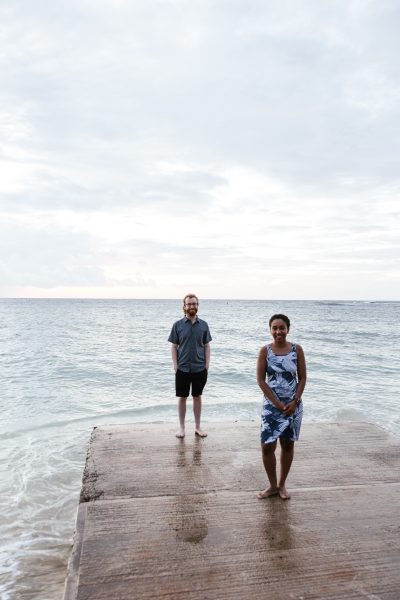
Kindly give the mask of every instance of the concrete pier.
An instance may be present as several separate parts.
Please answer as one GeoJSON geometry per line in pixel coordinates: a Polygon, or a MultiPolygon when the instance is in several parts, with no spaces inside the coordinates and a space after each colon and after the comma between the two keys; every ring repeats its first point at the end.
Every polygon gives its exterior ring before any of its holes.
{"type": "Polygon", "coordinates": [[[84,472],[74,545],[68,570],[64,600],[237,600],[339,599],[399,600],[400,593],[400,441],[374,425],[357,422],[303,424],[301,440],[296,444],[294,462],[287,484],[292,496],[288,502],[276,497],[258,501],[255,493],[266,485],[261,459],[258,422],[242,423],[212,423],[206,427],[210,437],[200,440],[188,426],[185,440],[176,440],[174,425],[127,425],[96,428],[92,433],[84,472]]]}

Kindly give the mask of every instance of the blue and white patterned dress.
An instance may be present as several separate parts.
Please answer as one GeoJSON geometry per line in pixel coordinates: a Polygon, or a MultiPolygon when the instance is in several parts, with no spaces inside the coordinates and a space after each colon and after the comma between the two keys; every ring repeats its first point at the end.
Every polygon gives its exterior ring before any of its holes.
{"type": "MultiPolygon", "coordinates": [[[[293,399],[295,395],[297,387],[297,352],[296,345],[293,343],[291,349],[287,355],[276,355],[272,350],[270,345],[267,346],[267,384],[280,401],[286,404],[290,403],[293,399]]],[[[264,397],[261,418],[261,443],[271,443],[275,441],[279,438],[292,441],[297,441],[299,437],[303,411],[303,404],[301,400],[297,407],[294,414],[290,416],[286,416],[279,410],[274,405],[265,395],[264,397]]]]}

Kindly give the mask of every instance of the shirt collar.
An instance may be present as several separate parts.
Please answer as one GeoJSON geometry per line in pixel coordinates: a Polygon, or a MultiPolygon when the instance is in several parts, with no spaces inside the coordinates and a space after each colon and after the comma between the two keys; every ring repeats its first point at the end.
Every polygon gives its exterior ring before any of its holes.
{"type": "MultiPolygon", "coordinates": [[[[185,321],[185,322],[190,321],[192,320],[185,315],[184,317],[185,321]]],[[[194,323],[198,322],[199,320],[198,316],[196,314],[196,317],[194,323]]]]}

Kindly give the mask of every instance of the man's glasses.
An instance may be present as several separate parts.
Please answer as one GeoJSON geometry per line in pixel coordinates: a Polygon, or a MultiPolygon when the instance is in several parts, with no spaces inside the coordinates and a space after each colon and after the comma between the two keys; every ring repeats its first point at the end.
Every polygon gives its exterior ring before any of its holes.
{"type": "Polygon", "coordinates": [[[194,302],[190,303],[185,303],[185,306],[197,306],[198,304],[197,302],[194,302]]]}

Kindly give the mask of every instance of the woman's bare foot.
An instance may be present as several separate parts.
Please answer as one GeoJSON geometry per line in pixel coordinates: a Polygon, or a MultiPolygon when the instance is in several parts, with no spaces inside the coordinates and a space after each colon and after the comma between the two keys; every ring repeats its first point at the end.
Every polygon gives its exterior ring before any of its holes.
{"type": "Polygon", "coordinates": [[[290,499],[290,495],[287,491],[285,487],[286,486],[280,486],[279,489],[279,495],[281,499],[286,500],[290,499]]]}
{"type": "Polygon", "coordinates": [[[200,437],[204,438],[207,437],[208,434],[200,429],[195,429],[195,434],[199,436],[200,437]]]}
{"type": "Polygon", "coordinates": [[[257,497],[257,498],[262,499],[269,498],[267,497],[278,495],[279,493],[279,488],[275,488],[271,487],[269,488],[258,492],[257,497]]]}
{"type": "Polygon", "coordinates": [[[185,437],[185,431],[184,429],[180,429],[180,430],[176,435],[177,438],[182,439],[185,437]]]}

